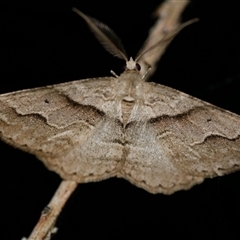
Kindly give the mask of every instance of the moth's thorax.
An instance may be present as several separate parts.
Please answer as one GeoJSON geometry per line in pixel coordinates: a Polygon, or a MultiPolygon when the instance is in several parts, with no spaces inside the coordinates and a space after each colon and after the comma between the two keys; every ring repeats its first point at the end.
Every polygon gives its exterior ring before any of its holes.
{"type": "Polygon", "coordinates": [[[137,71],[133,70],[126,70],[128,71],[123,72],[118,79],[118,86],[117,95],[121,98],[126,100],[127,101],[131,99],[133,99],[130,101],[135,101],[137,96],[138,89],[141,85],[143,82],[141,74],[137,71]]]}
{"type": "Polygon", "coordinates": [[[117,102],[119,102],[121,106],[121,117],[124,124],[125,125],[129,122],[133,108],[137,104],[140,97],[139,94],[143,82],[141,74],[138,71],[134,70],[126,70],[125,72],[121,74],[119,78],[117,78],[118,83],[117,86],[117,102]]]}

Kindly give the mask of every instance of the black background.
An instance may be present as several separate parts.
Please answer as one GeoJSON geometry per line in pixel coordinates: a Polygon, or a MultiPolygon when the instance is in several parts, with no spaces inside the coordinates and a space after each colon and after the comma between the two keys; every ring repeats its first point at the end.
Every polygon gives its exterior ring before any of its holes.
{"type": "MultiPolygon", "coordinates": [[[[78,79],[108,76],[111,69],[120,74],[124,62],[108,54],[95,39],[83,20],[70,10],[74,6],[85,13],[96,18],[110,26],[121,38],[129,55],[135,56],[147,36],[149,27],[154,23],[150,16],[160,1],[133,2],[127,1],[68,1],[58,2],[38,0],[30,3],[21,1],[9,3],[0,7],[0,32],[1,36],[0,53],[0,93],[60,83],[78,79]]],[[[240,219],[240,172],[226,176],[207,180],[188,191],[180,191],[168,196],[160,194],[154,195],[136,187],[121,179],[111,179],[100,182],[80,185],[71,197],[58,220],[59,231],[54,240],[99,239],[121,239],[131,237],[137,238],[142,237],[164,239],[174,237],[188,239],[240,239],[239,225],[240,219]]],[[[184,29],[174,40],[161,60],[157,71],[151,80],[177,89],[236,113],[240,114],[240,44],[239,28],[240,20],[237,1],[209,1],[193,0],[182,15],[183,22],[199,16],[200,21],[184,29]]],[[[0,141],[0,172],[1,182],[0,205],[1,239],[19,239],[24,236],[28,236],[38,219],[43,208],[47,204],[57,188],[61,180],[56,174],[47,170],[42,163],[33,156],[13,148],[0,141]]]]}

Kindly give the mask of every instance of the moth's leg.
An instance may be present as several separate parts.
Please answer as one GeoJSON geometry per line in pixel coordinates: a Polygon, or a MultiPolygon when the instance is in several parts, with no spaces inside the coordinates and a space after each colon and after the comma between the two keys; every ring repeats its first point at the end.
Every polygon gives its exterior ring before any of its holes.
{"type": "Polygon", "coordinates": [[[114,77],[118,78],[119,77],[112,69],[110,72],[114,77]]]}
{"type": "Polygon", "coordinates": [[[144,62],[146,67],[147,67],[147,68],[146,72],[142,75],[142,79],[145,81],[146,76],[147,76],[151,69],[152,68],[151,65],[146,62],[144,62]]]}

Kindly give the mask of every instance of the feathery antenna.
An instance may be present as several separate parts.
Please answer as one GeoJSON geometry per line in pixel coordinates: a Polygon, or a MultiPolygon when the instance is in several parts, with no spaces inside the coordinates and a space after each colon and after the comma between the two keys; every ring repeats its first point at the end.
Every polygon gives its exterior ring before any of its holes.
{"type": "Polygon", "coordinates": [[[113,32],[113,30],[103,23],[93,18],[86,15],[79,10],[75,8],[72,8],[72,10],[84,19],[95,36],[105,49],[114,56],[124,60],[128,61],[127,55],[119,37],[113,32]]]}
{"type": "Polygon", "coordinates": [[[136,62],[145,54],[155,49],[156,50],[160,48],[165,48],[174,38],[182,29],[191,24],[200,20],[197,18],[190,20],[182,24],[178,27],[175,29],[171,31],[158,41],[154,44],[144,51],[143,52],[144,46],[143,44],[143,46],[140,50],[135,59],[136,62]]]}

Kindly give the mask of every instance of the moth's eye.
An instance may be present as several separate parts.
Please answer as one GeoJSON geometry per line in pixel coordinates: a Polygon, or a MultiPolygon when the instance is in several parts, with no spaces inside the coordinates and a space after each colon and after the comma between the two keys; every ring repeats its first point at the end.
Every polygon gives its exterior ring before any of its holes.
{"type": "Polygon", "coordinates": [[[124,72],[126,69],[127,71],[127,65],[125,63],[122,68],[124,72]]]}
{"type": "Polygon", "coordinates": [[[140,71],[141,70],[141,66],[137,63],[136,64],[136,68],[135,66],[136,70],[140,71]]]}

